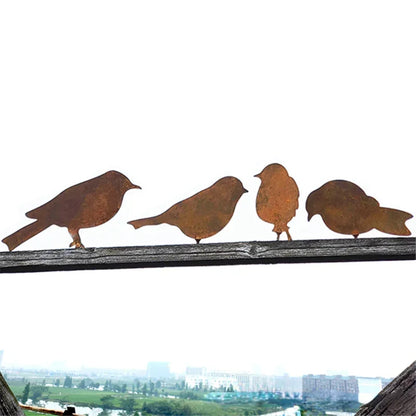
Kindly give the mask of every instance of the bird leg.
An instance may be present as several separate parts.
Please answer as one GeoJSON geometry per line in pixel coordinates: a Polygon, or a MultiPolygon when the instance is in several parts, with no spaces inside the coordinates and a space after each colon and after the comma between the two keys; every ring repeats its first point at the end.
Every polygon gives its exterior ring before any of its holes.
{"type": "Polygon", "coordinates": [[[286,231],[286,236],[287,234],[288,241],[292,241],[292,238],[290,234],[288,228],[286,231]]]}
{"type": "Polygon", "coordinates": [[[69,247],[80,248],[85,248],[81,241],[78,230],[68,230],[73,240],[70,245],[69,247]]]}
{"type": "Polygon", "coordinates": [[[201,239],[194,239],[196,240],[196,244],[200,244],[201,239]]]}
{"type": "Polygon", "coordinates": [[[281,240],[280,239],[281,232],[276,232],[277,236],[277,241],[281,240]]]}

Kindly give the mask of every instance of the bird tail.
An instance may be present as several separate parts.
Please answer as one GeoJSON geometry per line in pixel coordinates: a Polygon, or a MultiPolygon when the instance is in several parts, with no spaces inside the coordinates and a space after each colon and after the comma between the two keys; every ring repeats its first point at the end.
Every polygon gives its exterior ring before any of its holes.
{"type": "Polygon", "coordinates": [[[8,246],[10,252],[21,244],[39,233],[49,227],[52,224],[46,223],[38,220],[22,228],[10,235],[4,238],[2,241],[4,243],[8,246]]]}
{"type": "Polygon", "coordinates": [[[394,209],[389,208],[385,208],[379,207],[379,213],[377,217],[377,225],[374,227],[378,230],[385,233],[396,235],[406,236],[411,234],[410,230],[406,227],[405,222],[414,216],[409,213],[394,209]]]}
{"type": "Polygon", "coordinates": [[[157,216],[129,221],[128,224],[130,224],[136,229],[137,229],[144,226],[153,225],[159,225],[165,222],[163,219],[162,215],[157,216]]]}

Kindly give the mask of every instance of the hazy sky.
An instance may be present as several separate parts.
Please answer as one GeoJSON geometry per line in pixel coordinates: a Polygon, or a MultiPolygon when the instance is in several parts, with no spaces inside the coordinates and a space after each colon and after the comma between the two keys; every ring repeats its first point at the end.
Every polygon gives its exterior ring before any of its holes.
{"type": "MultiPolygon", "coordinates": [[[[0,136],[2,140],[1,185],[2,205],[1,238],[31,222],[23,214],[51,199],[63,189],[115,168],[144,188],[127,192],[120,212],[105,225],[80,232],[86,247],[193,243],[176,228],[165,225],[135,230],[125,222],[160,212],[227,175],[237,176],[249,191],[239,201],[234,217],[224,230],[204,242],[274,240],[273,227],[257,218],[254,203],[260,180],[252,177],[273,161],[284,165],[297,182],[301,193],[300,207],[290,225],[293,239],[335,238],[344,237],[327,230],[319,216],[308,223],[304,206],[307,195],[330,179],[345,179],[355,182],[383,205],[415,213],[414,152],[416,97],[415,17],[416,5],[413,1],[302,1],[295,2],[221,1],[137,1],[7,2],[0,3],[0,136]]],[[[144,368],[150,360],[171,361],[173,370],[181,370],[187,365],[204,365],[214,369],[253,370],[269,373],[283,370],[292,374],[338,372],[360,375],[395,376],[414,360],[415,342],[410,326],[414,318],[415,261],[382,263],[246,266],[1,275],[1,317],[0,348],[5,350],[3,365],[49,365],[65,361],[71,366],[144,368]]],[[[67,248],[71,240],[65,228],[52,227],[20,246],[19,250],[67,248]]],[[[416,223],[414,218],[406,223],[415,235],[416,223]]],[[[363,237],[387,236],[374,230],[363,237]]]]}

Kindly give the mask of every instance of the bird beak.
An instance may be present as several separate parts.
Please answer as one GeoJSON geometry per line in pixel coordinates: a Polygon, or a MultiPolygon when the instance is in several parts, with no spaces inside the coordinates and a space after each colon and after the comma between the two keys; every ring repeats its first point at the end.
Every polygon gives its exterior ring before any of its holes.
{"type": "Polygon", "coordinates": [[[141,187],[137,185],[131,184],[130,190],[131,189],[143,189],[141,187]]]}
{"type": "Polygon", "coordinates": [[[310,221],[313,216],[313,214],[312,216],[309,212],[308,215],[308,219],[307,217],[308,223],[310,221]]]}
{"type": "Polygon", "coordinates": [[[244,194],[245,193],[250,192],[244,188],[243,189],[244,194]]]}
{"type": "Polygon", "coordinates": [[[255,175],[253,176],[259,178],[260,178],[260,173],[255,175]]]}

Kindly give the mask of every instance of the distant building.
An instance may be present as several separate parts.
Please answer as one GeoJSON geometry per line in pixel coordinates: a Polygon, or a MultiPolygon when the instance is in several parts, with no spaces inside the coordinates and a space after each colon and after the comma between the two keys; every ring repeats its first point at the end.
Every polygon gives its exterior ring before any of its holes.
{"type": "Polygon", "coordinates": [[[358,401],[359,390],[358,385],[358,381],[356,377],[331,376],[319,375],[307,375],[302,377],[302,395],[304,400],[321,400],[336,401],[341,400],[358,401]]]}
{"type": "Polygon", "coordinates": [[[221,389],[219,388],[227,389],[231,389],[234,391],[238,391],[239,389],[237,385],[237,378],[236,374],[232,373],[222,372],[210,372],[208,378],[207,387],[214,389],[221,389]]]}
{"type": "Polygon", "coordinates": [[[186,375],[185,382],[188,388],[192,389],[196,388],[205,389],[213,389],[215,390],[223,388],[224,389],[229,389],[238,390],[237,385],[237,379],[235,374],[224,372],[207,372],[207,368],[193,367],[187,367],[186,371],[186,375]]]}
{"type": "Polygon", "coordinates": [[[283,376],[279,376],[275,377],[275,382],[276,390],[281,392],[285,395],[288,395],[293,398],[299,398],[302,394],[302,377],[290,377],[287,373],[283,376]]]}
{"type": "Polygon", "coordinates": [[[284,396],[297,397],[301,395],[302,387],[302,379],[299,377],[279,376],[271,376],[246,373],[221,372],[217,371],[209,371],[205,368],[197,367],[187,367],[185,382],[189,389],[198,388],[202,388],[207,390],[230,389],[237,392],[257,392],[261,391],[274,393],[279,392],[284,396]]]}
{"type": "Polygon", "coordinates": [[[201,376],[206,375],[207,371],[205,367],[187,367],[186,370],[186,375],[190,375],[201,376]]]}
{"type": "Polygon", "coordinates": [[[203,367],[186,367],[185,382],[186,386],[191,389],[197,388],[201,386],[204,388],[208,387],[209,385],[208,377],[207,373],[207,369],[203,367]]]}
{"type": "Polygon", "coordinates": [[[167,379],[171,377],[170,368],[170,366],[168,362],[149,362],[147,366],[146,377],[150,379],[167,379]]]}

